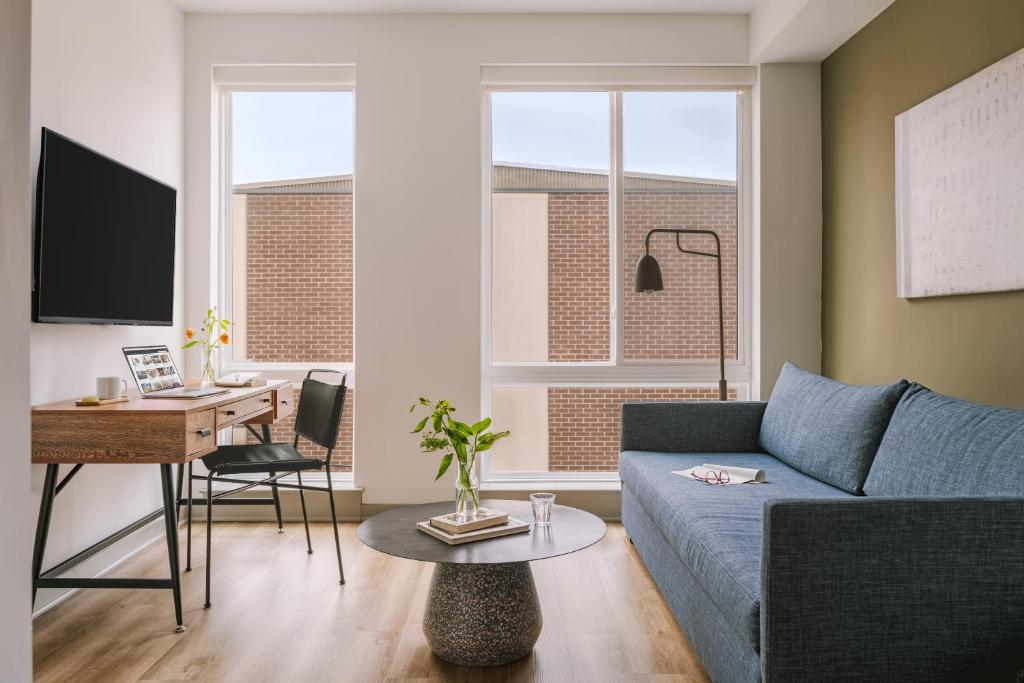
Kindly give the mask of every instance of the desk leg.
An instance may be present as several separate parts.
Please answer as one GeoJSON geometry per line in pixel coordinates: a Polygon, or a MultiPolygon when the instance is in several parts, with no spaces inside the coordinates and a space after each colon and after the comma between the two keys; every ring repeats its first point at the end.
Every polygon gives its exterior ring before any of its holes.
{"type": "Polygon", "coordinates": [[[182,503],[183,482],[186,465],[183,463],[178,465],[176,486],[174,495],[175,501],[175,509],[177,517],[180,519],[180,510],[182,503]]]}
{"type": "Polygon", "coordinates": [[[175,500],[171,464],[160,464],[164,506],[165,526],[176,620],[177,626],[176,631],[180,633],[184,631],[179,563],[179,552],[177,518],[177,501],[175,500]]]}
{"type": "Polygon", "coordinates": [[[32,568],[33,574],[32,603],[34,604],[37,589],[36,582],[41,576],[43,558],[45,551],[56,489],[59,464],[48,464],[46,470],[35,537],[32,568]]]}
{"type": "Polygon", "coordinates": [[[189,461],[187,472],[188,481],[187,486],[187,512],[186,535],[186,564],[185,571],[188,572],[192,571],[191,563],[192,527],[192,512],[193,490],[193,464],[189,461]]]}

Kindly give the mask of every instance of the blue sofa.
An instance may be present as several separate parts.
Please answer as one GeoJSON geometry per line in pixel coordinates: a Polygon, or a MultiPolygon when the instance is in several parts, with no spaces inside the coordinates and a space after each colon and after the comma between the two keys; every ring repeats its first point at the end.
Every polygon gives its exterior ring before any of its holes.
{"type": "Polygon", "coordinates": [[[889,681],[993,680],[1024,681],[1024,412],[1000,409],[946,397],[905,381],[874,387],[848,386],[786,365],[768,402],[623,404],[621,448],[622,520],[627,532],[711,678],[716,682],[889,681]],[[754,467],[766,471],[766,484],[712,486],[671,473],[705,463],[754,467]]]}

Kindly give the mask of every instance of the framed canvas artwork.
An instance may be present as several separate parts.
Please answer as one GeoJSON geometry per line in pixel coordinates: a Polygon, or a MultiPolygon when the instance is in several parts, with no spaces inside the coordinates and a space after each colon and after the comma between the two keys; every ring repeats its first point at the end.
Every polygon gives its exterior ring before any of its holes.
{"type": "Polygon", "coordinates": [[[1024,289],[1024,50],[1020,50],[895,117],[897,268],[897,297],[911,298],[1024,289]]]}

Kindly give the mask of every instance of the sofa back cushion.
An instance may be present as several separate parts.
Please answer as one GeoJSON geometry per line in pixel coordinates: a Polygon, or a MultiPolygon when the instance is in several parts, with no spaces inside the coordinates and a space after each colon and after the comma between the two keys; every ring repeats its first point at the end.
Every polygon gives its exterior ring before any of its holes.
{"type": "Polygon", "coordinates": [[[911,496],[934,497],[979,496],[1024,496],[1024,412],[998,408],[944,396],[915,383],[904,395],[897,406],[865,483],[864,492],[871,496],[911,496]]]}
{"type": "Polygon", "coordinates": [[[767,405],[760,432],[760,444],[764,450],[795,469],[850,493],[861,494],[870,467],[897,402],[909,385],[905,380],[881,386],[853,386],[822,377],[786,363],[781,372],[767,405]]]}

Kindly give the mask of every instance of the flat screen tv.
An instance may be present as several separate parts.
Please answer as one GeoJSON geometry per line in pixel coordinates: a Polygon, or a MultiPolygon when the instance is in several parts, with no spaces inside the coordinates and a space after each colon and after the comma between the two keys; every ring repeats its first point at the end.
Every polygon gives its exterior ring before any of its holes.
{"type": "Polygon", "coordinates": [[[33,302],[33,320],[39,322],[171,326],[173,309],[176,211],[176,190],[44,127],[37,181],[33,302]]]}

